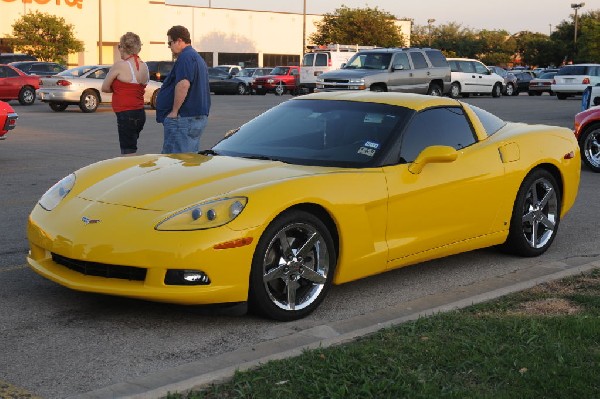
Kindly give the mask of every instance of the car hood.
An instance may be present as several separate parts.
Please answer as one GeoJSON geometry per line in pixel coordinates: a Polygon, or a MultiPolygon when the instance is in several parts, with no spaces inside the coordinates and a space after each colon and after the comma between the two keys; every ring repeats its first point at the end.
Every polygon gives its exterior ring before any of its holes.
{"type": "Polygon", "coordinates": [[[309,166],[290,165],[281,162],[218,156],[207,156],[195,154],[179,154],[175,155],[151,155],[117,158],[91,165],[76,172],[77,180],[71,194],[88,201],[104,203],[157,211],[168,211],[181,208],[208,199],[247,194],[260,186],[291,178],[329,172],[340,169],[309,166]]]}

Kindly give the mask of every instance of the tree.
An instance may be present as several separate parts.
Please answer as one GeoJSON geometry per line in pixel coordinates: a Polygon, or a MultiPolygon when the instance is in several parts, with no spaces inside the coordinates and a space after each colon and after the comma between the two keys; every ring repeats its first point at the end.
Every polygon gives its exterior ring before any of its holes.
{"type": "Polygon", "coordinates": [[[67,24],[64,18],[36,11],[24,15],[12,25],[13,31],[12,40],[13,38],[15,50],[35,56],[42,61],[65,62],[69,53],[79,52],[84,50],[83,42],[75,39],[73,31],[73,25],[67,24]]]}
{"type": "Polygon", "coordinates": [[[382,11],[377,8],[358,8],[352,9],[346,6],[342,6],[333,13],[324,14],[323,19],[316,23],[317,31],[308,38],[313,43],[319,45],[334,43],[366,45],[370,45],[382,47],[397,47],[405,45],[405,40],[400,30],[395,24],[396,18],[390,13],[382,11]]]}

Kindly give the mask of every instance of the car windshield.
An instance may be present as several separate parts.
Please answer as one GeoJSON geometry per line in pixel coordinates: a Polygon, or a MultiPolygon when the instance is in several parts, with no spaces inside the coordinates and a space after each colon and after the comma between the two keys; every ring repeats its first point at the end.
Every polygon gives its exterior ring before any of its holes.
{"type": "Polygon", "coordinates": [[[270,74],[273,75],[287,75],[290,69],[289,67],[275,67],[271,72],[270,74]]]}
{"type": "Polygon", "coordinates": [[[388,69],[392,58],[392,53],[357,53],[348,61],[343,69],[369,69],[384,70],[388,69]]]}
{"type": "Polygon", "coordinates": [[[558,73],[556,72],[545,72],[547,73],[543,73],[537,78],[540,79],[551,79],[558,73]]]}
{"type": "Polygon", "coordinates": [[[298,99],[282,103],[245,124],[236,132],[215,145],[213,149],[217,154],[230,156],[277,160],[292,164],[345,167],[370,167],[379,165],[389,147],[414,111],[404,107],[375,103],[304,99],[298,99]]]}
{"type": "Polygon", "coordinates": [[[256,69],[243,69],[236,75],[239,77],[250,77],[254,74],[255,70],[256,69]]]}
{"type": "Polygon", "coordinates": [[[70,77],[79,77],[93,69],[97,67],[95,66],[79,66],[81,67],[77,67],[63,71],[57,74],[57,76],[70,77]]]}

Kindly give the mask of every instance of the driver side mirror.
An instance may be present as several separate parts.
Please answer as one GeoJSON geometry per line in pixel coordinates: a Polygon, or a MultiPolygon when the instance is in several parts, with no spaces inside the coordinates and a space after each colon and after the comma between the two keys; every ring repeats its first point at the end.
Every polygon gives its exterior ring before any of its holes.
{"type": "Polygon", "coordinates": [[[404,70],[404,65],[400,64],[396,64],[398,65],[392,65],[392,71],[399,70],[404,70]]]}
{"type": "Polygon", "coordinates": [[[421,152],[408,168],[409,171],[414,174],[419,174],[428,163],[450,163],[456,160],[458,156],[458,151],[449,146],[435,145],[426,148],[421,152]]]}

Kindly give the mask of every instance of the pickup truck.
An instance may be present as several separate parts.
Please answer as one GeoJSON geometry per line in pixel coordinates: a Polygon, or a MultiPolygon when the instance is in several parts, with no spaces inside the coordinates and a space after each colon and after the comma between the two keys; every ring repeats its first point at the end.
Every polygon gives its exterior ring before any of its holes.
{"type": "Polygon", "coordinates": [[[252,88],[258,95],[264,95],[268,92],[272,92],[278,95],[282,95],[287,92],[294,93],[297,91],[300,72],[300,66],[278,66],[273,69],[269,75],[257,77],[252,84],[252,88]]]}

